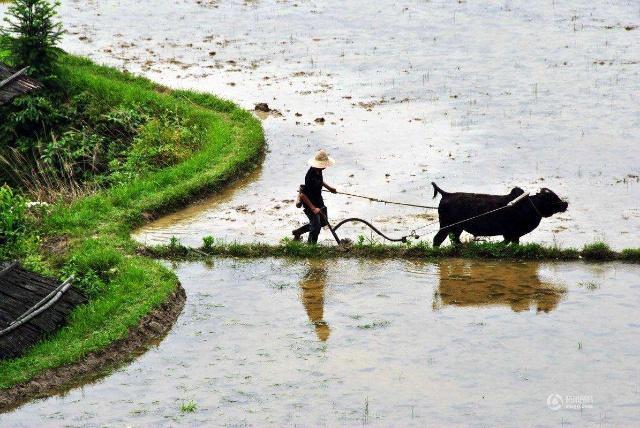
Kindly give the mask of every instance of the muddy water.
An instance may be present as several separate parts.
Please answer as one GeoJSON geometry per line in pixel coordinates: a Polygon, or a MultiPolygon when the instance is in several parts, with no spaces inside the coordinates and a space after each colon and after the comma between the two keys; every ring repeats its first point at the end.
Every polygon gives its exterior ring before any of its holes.
{"type": "MultiPolygon", "coordinates": [[[[569,212],[545,221],[527,240],[577,246],[602,238],[615,247],[638,246],[637,232],[640,227],[640,153],[638,149],[640,76],[640,13],[636,0],[508,1],[504,2],[396,1],[392,2],[346,1],[156,1],[151,9],[146,2],[123,0],[115,1],[65,1],[61,12],[69,33],[62,44],[67,50],[147,76],[167,85],[217,93],[250,108],[262,101],[281,112],[263,120],[270,149],[261,171],[228,198],[212,200],[143,228],[137,236],[144,242],[159,242],[175,234],[186,244],[200,244],[204,234],[232,240],[276,242],[305,218],[290,202],[304,175],[306,158],[318,148],[327,148],[339,162],[326,175],[327,180],[342,190],[411,202],[428,203],[432,193],[429,183],[436,180],[445,190],[505,193],[515,184],[532,191],[547,186],[570,200],[569,212]],[[314,120],[323,117],[323,126],[314,120]]],[[[397,234],[425,223],[430,212],[376,205],[332,195],[327,199],[333,219],[353,214],[373,220],[388,232],[397,234]]],[[[343,232],[352,237],[360,231],[353,227],[343,232]]]]}
{"type": "Polygon", "coordinates": [[[640,324],[640,267],[620,264],[511,264],[457,261],[429,264],[405,262],[323,261],[290,262],[285,260],[238,261],[224,258],[211,264],[182,264],[175,267],[188,295],[185,311],[170,334],[159,346],[102,381],[71,391],[68,395],[29,403],[11,414],[0,416],[1,426],[66,425],[70,426],[241,425],[352,426],[356,424],[418,426],[430,425],[525,426],[637,426],[640,422],[640,371],[638,367],[640,324]],[[546,402],[552,393],[561,396],[564,407],[556,410],[546,402]],[[198,403],[195,413],[181,413],[180,406],[191,401],[198,403]],[[571,408],[576,400],[582,403],[582,410],[571,408]]]}

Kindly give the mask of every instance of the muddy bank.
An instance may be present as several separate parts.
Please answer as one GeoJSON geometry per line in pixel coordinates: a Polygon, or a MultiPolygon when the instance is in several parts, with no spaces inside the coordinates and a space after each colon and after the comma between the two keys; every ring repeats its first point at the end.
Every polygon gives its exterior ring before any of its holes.
{"type": "Polygon", "coordinates": [[[102,351],[91,353],[80,361],[47,371],[28,382],[21,384],[0,392],[0,413],[8,412],[31,400],[54,395],[63,395],[72,388],[92,382],[107,375],[119,365],[132,361],[153,346],[158,345],[167,334],[178,318],[184,307],[186,299],[186,292],[179,284],[177,289],[166,302],[143,318],[137,326],[131,330],[127,338],[116,342],[102,351]]]}

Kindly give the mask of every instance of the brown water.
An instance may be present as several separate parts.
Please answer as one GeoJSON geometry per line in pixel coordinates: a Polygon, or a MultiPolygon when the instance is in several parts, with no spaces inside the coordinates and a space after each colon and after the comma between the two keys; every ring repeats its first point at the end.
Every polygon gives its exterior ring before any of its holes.
{"type": "MultiPolygon", "coordinates": [[[[188,245],[199,245],[206,234],[229,240],[277,242],[305,218],[290,202],[306,171],[306,159],[317,149],[326,148],[339,162],[325,177],[341,190],[423,204],[431,202],[431,180],[447,190],[504,193],[516,184],[532,192],[547,186],[571,202],[568,212],[545,221],[524,240],[579,246],[600,238],[617,248],[638,246],[640,223],[640,151],[637,144],[640,133],[640,28],[640,11],[636,0],[506,1],[501,2],[403,1],[226,1],[167,0],[148,2],[123,0],[115,1],[65,1],[61,11],[68,32],[63,48],[149,77],[164,84],[220,94],[249,108],[262,101],[283,113],[263,121],[269,148],[262,170],[226,200],[215,199],[145,227],[137,235],[143,242],[165,242],[174,234],[188,245]],[[327,119],[323,126],[313,122],[318,116],[327,119]]],[[[425,223],[423,210],[379,205],[332,195],[326,199],[333,219],[354,215],[370,219],[390,233],[399,234],[425,223]]],[[[342,232],[353,239],[360,229],[349,225],[342,232]]]]}
{"type": "Polygon", "coordinates": [[[241,260],[221,259],[207,266],[195,263],[174,266],[188,294],[186,309],[167,338],[157,347],[105,379],[57,397],[32,402],[0,418],[0,426],[223,426],[426,426],[638,426],[640,422],[640,314],[640,267],[634,265],[567,263],[559,264],[444,261],[434,264],[408,262],[241,260]],[[195,413],[181,413],[180,406],[193,400],[197,405],[195,413]],[[557,396],[562,400],[562,407],[556,410],[557,396]]]}

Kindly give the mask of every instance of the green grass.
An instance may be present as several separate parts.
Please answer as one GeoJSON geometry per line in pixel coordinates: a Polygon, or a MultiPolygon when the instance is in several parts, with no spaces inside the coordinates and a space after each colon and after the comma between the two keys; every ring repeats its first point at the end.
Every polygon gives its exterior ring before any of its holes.
{"type": "Polygon", "coordinates": [[[66,326],[28,351],[26,355],[16,359],[0,361],[0,390],[29,380],[46,370],[76,361],[127,336],[129,330],[154,308],[163,303],[176,289],[178,282],[176,275],[156,261],[136,254],[138,245],[130,237],[131,231],[148,217],[165,213],[185,205],[196,197],[216,191],[235,178],[254,167],[260,160],[264,144],[261,125],[250,113],[214,96],[185,91],[170,91],[146,79],[129,75],[71,55],[64,55],[61,60],[65,83],[99,96],[107,103],[117,104],[125,101],[153,107],[157,110],[171,110],[186,116],[201,129],[199,150],[186,161],[112,188],[82,198],[71,203],[58,203],[36,226],[37,237],[23,263],[34,270],[59,276],[74,273],[80,277],[79,284],[91,297],[89,304],[74,309],[66,326]],[[47,242],[63,242],[62,251],[48,249],[47,242]]]}
{"type": "Polygon", "coordinates": [[[612,251],[610,247],[606,244],[602,242],[594,242],[594,243],[585,245],[583,248],[581,253],[584,258],[588,260],[592,260],[603,261],[616,259],[620,256],[613,251],[612,251]]]}
{"type": "Polygon", "coordinates": [[[190,402],[185,402],[180,405],[180,409],[181,413],[194,413],[197,409],[197,405],[198,404],[193,401],[188,401],[190,402]]]}
{"type": "Polygon", "coordinates": [[[179,244],[148,247],[141,249],[141,253],[155,258],[179,260],[197,260],[209,256],[223,256],[249,258],[272,257],[311,258],[346,258],[350,257],[373,258],[423,259],[457,258],[476,259],[527,260],[619,260],[640,263],[640,249],[627,249],[617,253],[602,243],[595,244],[598,251],[594,251],[594,246],[585,246],[583,250],[568,248],[549,247],[534,243],[518,245],[510,245],[502,243],[480,242],[472,242],[455,246],[451,245],[435,248],[425,241],[421,241],[409,245],[357,244],[347,248],[336,246],[310,245],[284,238],[279,245],[252,243],[244,244],[215,241],[198,249],[189,248],[179,244]]]}

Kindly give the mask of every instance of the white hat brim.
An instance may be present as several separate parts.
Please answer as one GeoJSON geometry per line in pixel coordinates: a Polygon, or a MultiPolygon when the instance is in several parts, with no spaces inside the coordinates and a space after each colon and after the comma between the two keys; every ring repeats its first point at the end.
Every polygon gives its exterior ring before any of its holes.
{"type": "Polygon", "coordinates": [[[308,162],[307,162],[309,166],[316,168],[327,168],[334,165],[335,164],[335,160],[333,158],[329,157],[326,161],[319,161],[314,158],[309,159],[308,162]]]}

